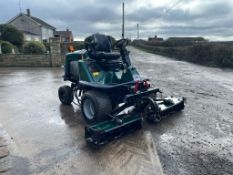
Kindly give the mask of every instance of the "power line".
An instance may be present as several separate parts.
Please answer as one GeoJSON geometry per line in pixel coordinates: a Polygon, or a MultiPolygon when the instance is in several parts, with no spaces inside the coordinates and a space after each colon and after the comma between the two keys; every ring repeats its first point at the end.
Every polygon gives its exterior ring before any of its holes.
{"type": "Polygon", "coordinates": [[[168,8],[166,9],[157,17],[154,19],[158,19],[164,16],[165,15],[174,8],[180,3],[182,3],[180,2],[184,0],[178,0],[177,2],[173,4],[168,8]]]}
{"type": "MultiPolygon", "coordinates": [[[[158,16],[154,18],[155,20],[160,18],[164,16],[165,15],[174,8],[182,2],[184,0],[179,0],[166,9],[164,9],[164,11],[158,16]]],[[[123,5],[123,22],[122,31],[124,28],[124,2],[123,5]]],[[[139,38],[139,24],[137,24],[137,38],[139,38]]],[[[122,38],[123,36],[123,30],[122,32],[122,38]]]]}
{"type": "Polygon", "coordinates": [[[160,15],[153,19],[155,19],[155,20],[160,18],[164,16],[165,15],[174,8],[182,2],[184,0],[179,0],[166,9],[164,9],[164,10],[160,15]]]}

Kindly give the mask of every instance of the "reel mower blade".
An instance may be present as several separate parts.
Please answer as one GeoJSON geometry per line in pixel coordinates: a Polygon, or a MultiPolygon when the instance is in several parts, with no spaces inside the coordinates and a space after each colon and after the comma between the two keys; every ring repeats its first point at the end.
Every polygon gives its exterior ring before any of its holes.
{"type": "Polygon", "coordinates": [[[169,114],[177,112],[183,110],[185,106],[184,101],[185,101],[184,98],[168,97],[167,98],[157,99],[147,98],[148,104],[145,108],[144,111],[144,115],[150,123],[151,122],[156,122],[154,123],[160,122],[161,119],[166,118],[169,114]]]}
{"type": "Polygon", "coordinates": [[[142,125],[142,117],[138,115],[126,115],[121,118],[123,122],[120,124],[113,120],[110,120],[91,125],[86,126],[85,129],[85,138],[88,144],[92,145],[93,146],[100,146],[105,144],[111,141],[124,135],[132,132],[136,130],[141,129],[142,125]]]}

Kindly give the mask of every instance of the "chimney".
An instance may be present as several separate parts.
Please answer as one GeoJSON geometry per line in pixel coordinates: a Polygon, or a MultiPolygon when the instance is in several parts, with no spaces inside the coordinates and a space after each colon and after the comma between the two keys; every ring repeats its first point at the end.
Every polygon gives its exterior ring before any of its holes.
{"type": "Polygon", "coordinates": [[[31,14],[30,9],[27,9],[27,16],[30,17],[31,17],[31,14]]]}
{"type": "Polygon", "coordinates": [[[66,31],[69,31],[69,28],[67,28],[66,31]]]}

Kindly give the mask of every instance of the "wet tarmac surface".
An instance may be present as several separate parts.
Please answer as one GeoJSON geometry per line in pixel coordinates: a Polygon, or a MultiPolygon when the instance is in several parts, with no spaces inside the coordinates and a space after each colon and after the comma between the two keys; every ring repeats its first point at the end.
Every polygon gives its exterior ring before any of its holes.
{"type": "MultiPolygon", "coordinates": [[[[130,47],[132,61],[142,75],[151,79],[153,85],[160,88],[167,95],[182,96],[187,98],[187,103],[186,108],[183,112],[173,115],[157,124],[145,124],[144,129],[150,130],[155,141],[160,159],[166,174],[170,175],[179,174],[233,174],[233,79],[233,70],[223,70],[216,68],[210,68],[174,60],[140,51],[130,47]]],[[[12,174],[94,174],[98,171],[103,171],[92,168],[87,172],[82,169],[83,164],[88,164],[94,167],[96,165],[90,161],[95,153],[88,151],[84,139],[84,120],[82,119],[79,107],[74,106],[65,106],[61,105],[57,97],[57,90],[59,86],[66,84],[62,79],[63,72],[63,68],[0,68],[0,121],[7,132],[11,141],[12,159],[12,174]]]]}

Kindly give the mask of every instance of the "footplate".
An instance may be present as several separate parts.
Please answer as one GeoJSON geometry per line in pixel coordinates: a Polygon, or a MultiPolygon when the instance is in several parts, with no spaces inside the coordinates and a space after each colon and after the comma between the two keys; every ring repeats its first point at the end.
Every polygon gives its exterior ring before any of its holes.
{"type": "Polygon", "coordinates": [[[121,117],[122,123],[120,124],[114,120],[109,120],[99,123],[93,125],[89,125],[85,127],[85,138],[87,142],[87,143],[98,146],[105,144],[128,133],[132,132],[136,130],[141,129],[142,125],[142,117],[139,115],[136,114],[132,115],[123,115],[125,116],[121,117]]]}

